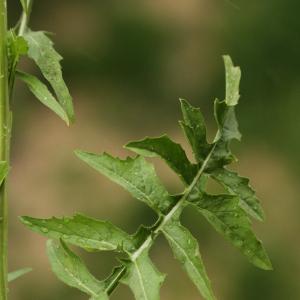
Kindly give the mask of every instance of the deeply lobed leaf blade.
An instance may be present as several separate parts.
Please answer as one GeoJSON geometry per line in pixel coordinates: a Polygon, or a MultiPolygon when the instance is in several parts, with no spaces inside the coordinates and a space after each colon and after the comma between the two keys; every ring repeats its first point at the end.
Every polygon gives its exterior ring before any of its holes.
{"type": "Polygon", "coordinates": [[[174,170],[181,178],[184,182],[191,183],[197,171],[197,167],[190,162],[187,157],[185,152],[182,148],[181,145],[174,142],[166,135],[160,136],[162,137],[152,138],[148,137],[142,140],[128,143],[125,148],[129,149],[141,155],[148,157],[159,156],[166,161],[170,168],[174,170]]]}
{"type": "Polygon", "coordinates": [[[206,128],[204,118],[199,108],[193,107],[187,100],[180,99],[182,113],[183,115],[183,121],[179,122],[191,146],[197,162],[203,162],[211,149],[211,145],[207,141],[206,132],[206,128]]]}
{"type": "Polygon", "coordinates": [[[261,221],[264,220],[264,213],[260,203],[254,191],[249,184],[249,179],[239,176],[238,173],[232,171],[225,168],[219,168],[214,170],[211,174],[212,178],[213,178],[224,186],[226,190],[230,193],[238,196],[240,200],[240,204],[243,209],[250,215],[255,218],[261,221]]]}
{"type": "Polygon", "coordinates": [[[106,221],[101,221],[79,214],[78,214],[71,218],[64,218],[60,219],[54,217],[50,219],[40,219],[29,217],[22,217],[21,220],[24,224],[32,230],[52,239],[59,239],[63,240],[67,243],[72,244],[87,249],[103,251],[110,251],[115,250],[119,251],[124,250],[128,251],[135,247],[132,238],[126,233],[112,224],[106,221]]]}
{"type": "Polygon", "coordinates": [[[197,191],[195,194],[191,194],[190,201],[196,206],[199,211],[209,222],[213,227],[244,254],[250,262],[259,268],[266,270],[271,270],[272,266],[269,258],[260,240],[259,241],[251,229],[251,223],[246,214],[239,205],[239,199],[237,196],[229,195],[211,195],[205,194],[199,195],[197,191]]]}
{"type": "Polygon", "coordinates": [[[171,204],[173,200],[159,180],[155,172],[153,165],[147,162],[143,157],[129,158],[122,160],[118,158],[115,158],[105,153],[99,155],[82,151],[75,151],[76,155],[82,160],[102,174],[118,184],[131,193],[133,197],[137,198],[139,200],[144,202],[152,208],[159,214],[165,211],[171,204]]]}
{"type": "Polygon", "coordinates": [[[92,299],[103,300],[108,300],[108,297],[104,291],[104,284],[96,279],[88,270],[80,258],[76,255],[68,248],[64,242],[56,243],[52,240],[48,240],[47,245],[47,251],[53,272],[55,273],[58,278],[66,284],[70,286],[78,289],[92,297],[92,299]]]}

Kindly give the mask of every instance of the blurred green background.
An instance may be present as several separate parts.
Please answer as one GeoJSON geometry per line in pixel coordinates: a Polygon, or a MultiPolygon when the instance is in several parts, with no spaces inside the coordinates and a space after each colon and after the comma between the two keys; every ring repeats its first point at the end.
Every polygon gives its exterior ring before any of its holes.
{"type": "MultiPolygon", "coordinates": [[[[213,98],[224,96],[224,73],[221,54],[230,54],[234,62],[242,68],[241,96],[238,114],[243,142],[233,146],[241,162],[236,167],[240,173],[251,178],[267,214],[267,222],[253,225],[269,251],[275,271],[265,272],[254,268],[232,247],[208,226],[201,216],[189,210],[185,211],[183,221],[199,239],[200,249],[218,298],[224,300],[300,300],[300,286],[298,282],[300,273],[299,210],[300,141],[298,132],[300,128],[300,60],[298,55],[300,47],[300,2],[295,0],[250,1],[242,0],[187,0],[181,1],[159,0],[115,0],[105,1],[53,0],[49,1],[35,1],[31,24],[31,29],[53,31],[56,48],[64,57],[63,66],[66,80],[74,98],[77,123],[69,129],[54,115],[36,101],[24,86],[18,83],[13,104],[14,120],[12,157],[13,163],[10,180],[10,270],[31,265],[35,271],[11,285],[10,300],[87,299],[83,294],[59,282],[51,272],[45,253],[45,238],[30,232],[20,224],[16,216],[25,215],[43,217],[69,215],[79,212],[111,221],[132,233],[140,223],[151,224],[156,216],[143,204],[133,199],[123,190],[75,158],[72,151],[77,148],[95,152],[105,151],[124,157],[130,154],[121,148],[129,140],[166,133],[189,149],[176,122],[180,117],[178,97],[184,97],[196,106],[200,106],[206,117],[211,138],[216,127],[212,116],[213,98]]],[[[202,299],[173,257],[165,241],[160,238],[151,251],[151,256],[160,270],[169,274],[162,288],[162,300],[202,299]]],[[[92,272],[99,277],[107,275],[116,262],[110,253],[90,254],[82,253],[92,272]]],[[[163,164],[155,160],[157,171],[171,192],[183,189],[180,182],[163,164]]],[[[10,24],[16,22],[20,12],[18,0],[9,0],[10,24]]],[[[132,293],[125,287],[120,287],[111,299],[133,299],[132,293]]],[[[37,72],[33,65],[24,60],[24,68],[31,72],[37,72]]]]}

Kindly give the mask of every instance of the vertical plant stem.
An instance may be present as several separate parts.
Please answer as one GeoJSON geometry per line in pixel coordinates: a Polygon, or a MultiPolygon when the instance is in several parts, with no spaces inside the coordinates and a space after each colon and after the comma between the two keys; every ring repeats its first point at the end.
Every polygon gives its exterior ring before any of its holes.
{"type": "MultiPolygon", "coordinates": [[[[11,123],[10,120],[9,104],[8,81],[7,58],[7,47],[6,43],[7,31],[7,11],[6,0],[0,0],[0,161],[6,161],[9,165],[9,154],[10,132],[11,123]]],[[[7,271],[8,257],[7,259],[8,251],[8,222],[7,195],[6,191],[7,179],[5,179],[0,188],[0,300],[7,300],[7,271]]]]}

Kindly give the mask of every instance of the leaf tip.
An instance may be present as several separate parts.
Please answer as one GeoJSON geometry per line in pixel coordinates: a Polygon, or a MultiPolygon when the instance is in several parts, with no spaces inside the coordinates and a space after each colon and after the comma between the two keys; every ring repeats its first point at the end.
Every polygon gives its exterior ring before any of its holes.
{"type": "Polygon", "coordinates": [[[31,218],[27,216],[19,216],[19,219],[22,224],[26,226],[31,227],[32,225],[31,218]]]}
{"type": "Polygon", "coordinates": [[[241,70],[239,66],[234,66],[233,62],[230,56],[228,55],[223,55],[223,59],[225,67],[226,88],[226,94],[225,101],[228,106],[233,106],[237,105],[240,97],[239,90],[240,81],[241,77],[241,70]]]}
{"type": "Polygon", "coordinates": [[[82,158],[86,152],[79,149],[75,149],[74,152],[74,153],[78,158],[82,159],[82,158]]]}

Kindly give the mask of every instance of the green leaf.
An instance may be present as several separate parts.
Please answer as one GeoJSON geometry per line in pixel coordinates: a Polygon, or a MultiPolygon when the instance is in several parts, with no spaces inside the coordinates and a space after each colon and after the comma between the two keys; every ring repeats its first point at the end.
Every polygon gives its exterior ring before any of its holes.
{"type": "Polygon", "coordinates": [[[217,98],[215,101],[215,116],[218,126],[219,129],[218,138],[225,142],[229,142],[234,139],[240,140],[241,139],[241,135],[238,128],[238,123],[236,118],[234,106],[230,106],[225,102],[227,101],[219,101],[217,98]]]}
{"type": "Polygon", "coordinates": [[[122,265],[114,268],[112,272],[104,282],[105,287],[105,291],[107,292],[108,295],[119,283],[119,280],[125,275],[126,271],[126,267],[122,265]]]}
{"type": "Polygon", "coordinates": [[[69,286],[76,288],[87,294],[93,298],[91,299],[104,300],[108,300],[108,297],[104,291],[104,284],[96,279],[88,270],[81,259],[76,255],[61,241],[60,244],[56,243],[52,240],[48,240],[47,245],[47,249],[48,255],[53,271],[59,279],[69,286]]]}
{"type": "Polygon", "coordinates": [[[44,32],[40,31],[35,32],[28,29],[24,35],[24,37],[27,42],[29,47],[28,52],[28,56],[33,59],[40,69],[43,75],[50,84],[55,92],[59,102],[64,109],[69,118],[71,122],[74,120],[74,114],[72,100],[68,89],[64,81],[62,76],[62,72],[60,62],[62,58],[55,50],[53,47],[53,42],[48,38],[44,32]]]}
{"type": "Polygon", "coordinates": [[[177,218],[173,218],[163,227],[162,231],[169,243],[173,251],[175,258],[179,260],[190,278],[198,289],[202,295],[206,300],[211,300],[216,299],[213,293],[211,286],[210,281],[206,273],[205,269],[199,250],[198,243],[192,235],[186,228],[182,226],[177,218]]]}
{"type": "Polygon", "coordinates": [[[27,15],[28,13],[28,0],[20,0],[23,10],[27,15]]]}
{"type": "Polygon", "coordinates": [[[76,155],[82,160],[102,174],[120,185],[132,194],[132,196],[144,202],[152,208],[158,213],[164,212],[170,205],[173,201],[172,198],[159,180],[155,172],[153,165],[149,163],[142,157],[130,158],[123,160],[113,157],[106,153],[98,155],[77,150],[76,155]]]}
{"type": "Polygon", "coordinates": [[[234,67],[230,57],[228,56],[224,56],[224,61],[226,73],[226,97],[224,101],[215,100],[214,109],[215,118],[218,126],[218,131],[214,143],[216,144],[214,153],[213,154],[209,166],[210,169],[219,168],[229,164],[237,159],[232,155],[230,148],[230,143],[233,139],[240,140],[241,138],[241,134],[238,128],[238,124],[235,113],[235,107],[238,103],[239,97],[239,86],[241,74],[239,67],[234,67]]]}
{"type": "Polygon", "coordinates": [[[30,268],[22,268],[24,269],[20,269],[16,271],[12,272],[8,274],[8,282],[11,282],[28,273],[32,271],[32,269],[30,268]]]}
{"type": "Polygon", "coordinates": [[[229,195],[211,195],[205,194],[199,195],[197,191],[190,196],[190,201],[196,206],[199,211],[210,223],[214,228],[235,246],[245,255],[252,264],[262,269],[269,270],[273,268],[267,254],[260,240],[257,239],[251,228],[251,224],[246,214],[239,205],[239,199],[237,196],[229,195]]]}
{"type": "Polygon", "coordinates": [[[48,89],[48,87],[37,78],[35,76],[22,72],[18,71],[17,74],[18,78],[20,78],[27,85],[31,92],[35,95],[37,99],[47,107],[57,114],[63,121],[65,121],[68,126],[69,124],[69,120],[68,116],[59,102],[58,103],[52,94],[48,89]]]}
{"type": "Polygon", "coordinates": [[[99,250],[103,251],[108,250],[115,250],[120,251],[124,249],[128,251],[134,247],[132,238],[126,233],[109,222],[97,220],[83,215],[78,214],[71,218],[65,218],[59,219],[54,217],[50,219],[38,219],[30,217],[22,217],[21,220],[24,224],[32,230],[52,239],[61,239],[68,243],[87,249],[99,250]]]}
{"type": "Polygon", "coordinates": [[[151,261],[148,255],[148,250],[146,249],[136,259],[132,261],[125,261],[124,263],[127,267],[127,271],[121,282],[129,286],[133,292],[136,300],[156,300],[160,299],[160,287],[164,280],[165,276],[157,270],[151,261]]]}
{"type": "Polygon", "coordinates": [[[0,161],[0,185],[1,185],[3,181],[6,177],[8,175],[9,169],[8,163],[5,161],[0,161]]]}
{"type": "Polygon", "coordinates": [[[205,158],[208,154],[212,146],[207,142],[205,121],[201,112],[199,108],[196,108],[189,104],[186,100],[180,99],[181,104],[181,108],[183,116],[183,121],[179,122],[192,148],[194,154],[196,158],[197,162],[203,162],[205,158]]]}
{"type": "Polygon", "coordinates": [[[8,36],[7,38],[8,42],[9,54],[16,57],[27,54],[28,50],[28,45],[26,41],[23,37],[19,36],[16,35],[14,29],[13,31],[12,29],[8,31],[8,36]]]}
{"type": "Polygon", "coordinates": [[[229,106],[234,106],[238,104],[239,96],[240,98],[239,91],[239,87],[241,76],[241,71],[239,67],[235,67],[230,57],[231,56],[225,55],[223,58],[225,66],[226,87],[226,104],[229,106]]]}
{"type": "Polygon", "coordinates": [[[150,138],[148,137],[142,140],[128,143],[125,148],[129,149],[139,154],[144,156],[149,157],[159,156],[166,161],[170,168],[174,170],[180,177],[184,182],[191,183],[197,171],[197,167],[195,165],[191,164],[187,157],[185,152],[182,148],[181,145],[173,142],[168,136],[164,135],[156,138],[150,138]]]}
{"type": "Polygon", "coordinates": [[[26,41],[23,37],[19,36],[16,35],[15,31],[11,29],[11,30],[8,31],[7,37],[8,67],[8,68],[10,79],[16,67],[19,60],[20,56],[27,54],[28,48],[27,42],[26,41]]]}
{"type": "Polygon", "coordinates": [[[264,220],[264,213],[259,201],[255,194],[255,192],[249,184],[249,179],[240,176],[235,172],[229,170],[225,168],[215,169],[211,174],[211,175],[215,180],[222,184],[229,193],[239,196],[241,207],[250,215],[259,220],[264,220]]]}

